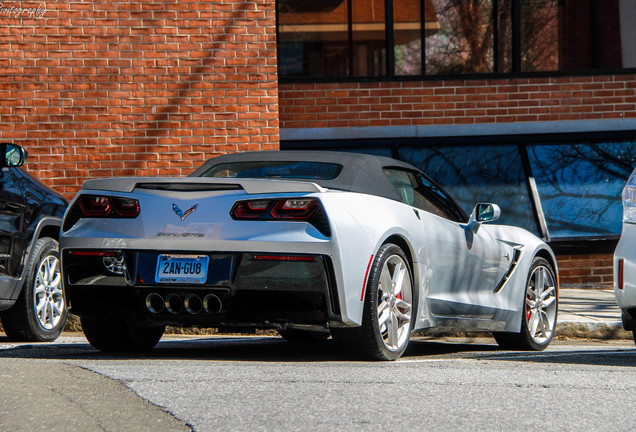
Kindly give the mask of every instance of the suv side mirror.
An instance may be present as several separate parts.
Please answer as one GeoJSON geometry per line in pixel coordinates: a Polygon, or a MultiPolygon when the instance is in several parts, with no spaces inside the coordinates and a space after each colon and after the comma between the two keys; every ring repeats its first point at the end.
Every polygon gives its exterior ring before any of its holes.
{"type": "Polygon", "coordinates": [[[3,143],[2,148],[4,151],[4,158],[0,160],[0,166],[5,167],[18,167],[23,165],[26,161],[27,157],[27,153],[25,149],[18,145],[7,143],[3,143]]]}
{"type": "Polygon", "coordinates": [[[501,211],[498,205],[494,204],[486,203],[478,203],[475,207],[472,212],[467,226],[472,232],[476,232],[481,224],[481,223],[494,221],[498,219],[501,215],[501,211]]]}

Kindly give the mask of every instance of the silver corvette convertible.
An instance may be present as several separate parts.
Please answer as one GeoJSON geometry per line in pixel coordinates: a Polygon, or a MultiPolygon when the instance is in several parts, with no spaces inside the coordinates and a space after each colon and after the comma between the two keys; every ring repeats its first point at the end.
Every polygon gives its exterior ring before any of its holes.
{"type": "Polygon", "coordinates": [[[84,333],[92,346],[105,351],[130,351],[150,349],[159,341],[166,325],[224,328],[275,328],[283,338],[296,341],[319,341],[331,337],[357,357],[386,360],[398,359],[405,351],[412,330],[437,328],[450,331],[492,331],[500,347],[537,350],[547,348],[555,331],[558,292],[556,259],[548,246],[537,237],[521,228],[485,224],[498,218],[501,210],[494,204],[477,203],[470,217],[437,184],[413,166],[388,158],[348,153],[283,151],[230,154],[211,159],[186,178],[118,178],[86,181],[65,215],[60,243],[65,289],[71,312],[80,316],[84,333]]]}

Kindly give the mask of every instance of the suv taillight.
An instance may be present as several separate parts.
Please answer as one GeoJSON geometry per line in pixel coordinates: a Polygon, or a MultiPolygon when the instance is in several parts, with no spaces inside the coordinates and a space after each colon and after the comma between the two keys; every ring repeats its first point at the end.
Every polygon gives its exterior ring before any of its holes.
{"type": "Polygon", "coordinates": [[[632,173],[625,186],[622,193],[623,211],[623,222],[636,224],[636,168],[632,173]]]}

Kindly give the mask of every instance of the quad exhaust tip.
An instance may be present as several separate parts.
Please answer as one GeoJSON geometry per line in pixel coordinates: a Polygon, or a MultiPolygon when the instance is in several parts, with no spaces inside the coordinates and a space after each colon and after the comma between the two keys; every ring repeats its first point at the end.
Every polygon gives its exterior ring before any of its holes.
{"type": "Polygon", "coordinates": [[[174,315],[182,314],[184,311],[191,315],[197,315],[203,313],[211,315],[218,314],[221,312],[223,305],[221,300],[216,294],[208,294],[202,300],[200,296],[193,294],[187,294],[183,299],[179,294],[171,293],[164,298],[159,293],[151,293],[147,295],[145,302],[147,309],[154,314],[159,314],[166,311],[174,315]]]}
{"type": "Polygon", "coordinates": [[[204,297],[203,302],[203,306],[205,310],[208,314],[217,314],[221,312],[222,307],[222,303],[219,297],[213,294],[209,294],[204,297]]]}
{"type": "Polygon", "coordinates": [[[185,298],[184,305],[187,312],[194,315],[199,314],[203,309],[203,305],[202,301],[200,297],[194,294],[188,294],[185,298]]]}
{"type": "Polygon", "coordinates": [[[155,293],[150,293],[146,298],[146,306],[149,311],[153,313],[158,314],[162,312],[165,308],[164,300],[159,294],[155,293]]]}

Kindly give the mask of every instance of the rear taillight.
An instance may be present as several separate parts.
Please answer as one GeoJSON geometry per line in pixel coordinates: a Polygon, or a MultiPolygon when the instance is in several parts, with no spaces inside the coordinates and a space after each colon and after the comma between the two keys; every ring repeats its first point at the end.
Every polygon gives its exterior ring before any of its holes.
{"type": "Polygon", "coordinates": [[[253,255],[253,259],[257,261],[283,261],[304,262],[315,262],[315,257],[311,256],[286,255],[285,255],[253,255]]]}
{"type": "Polygon", "coordinates": [[[81,218],[127,218],[132,219],[137,217],[140,213],[140,206],[138,200],[130,198],[116,197],[101,195],[94,195],[86,194],[78,197],[78,198],[66,217],[63,226],[65,232],[78,222],[81,218]]]}
{"type": "Polygon", "coordinates": [[[111,211],[111,207],[109,198],[104,196],[82,195],[78,200],[81,212],[85,216],[105,216],[109,215],[111,211]]]}
{"type": "Polygon", "coordinates": [[[280,200],[276,202],[271,211],[272,216],[276,219],[306,220],[314,214],[318,206],[318,202],[313,199],[288,199],[286,200],[280,200]]]}
{"type": "Polygon", "coordinates": [[[232,216],[236,219],[257,219],[263,216],[266,211],[269,207],[270,201],[264,200],[258,201],[245,201],[236,203],[232,211],[232,216]]]}
{"type": "Polygon", "coordinates": [[[634,169],[625,186],[622,193],[623,211],[623,221],[626,223],[636,224],[636,169],[634,169]]]}
{"type": "Polygon", "coordinates": [[[128,218],[134,218],[138,216],[140,212],[139,202],[135,199],[123,198],[111,198],[114,213],[119,217],[128,218]]]}
{"type": "Polygon", "coordinates": [[[140,213],[140,209],[138,201],[134,199],[104,196],[88,195],[81,195],[78,200],[79,206],[82,216],[87,217],[106,217],[110,216],[114,217],[133,218],[137,217],[140,213]]]}
{"type": "Polygon", "coordinates": [[[310,198],[282,198],[284,199],[249,200],[236,202],[233,207],[230,214],[234,220],[273,221],[292,221],[307,222],[316,228],[320,233],[326,237],[331,237],[331,231],[330,224],[325,211],[322,205],[318,199],[310,198]]]}
{"type": "Polygon", "coordinates": [[[240,201],[235,204],[231,212],[233,218],[239,220],[287,220],[306,221],[312,217],[320,207],[319,201],[312,198],[303,198],[295,199],[282,199],[262,200],[240,201]]]}

